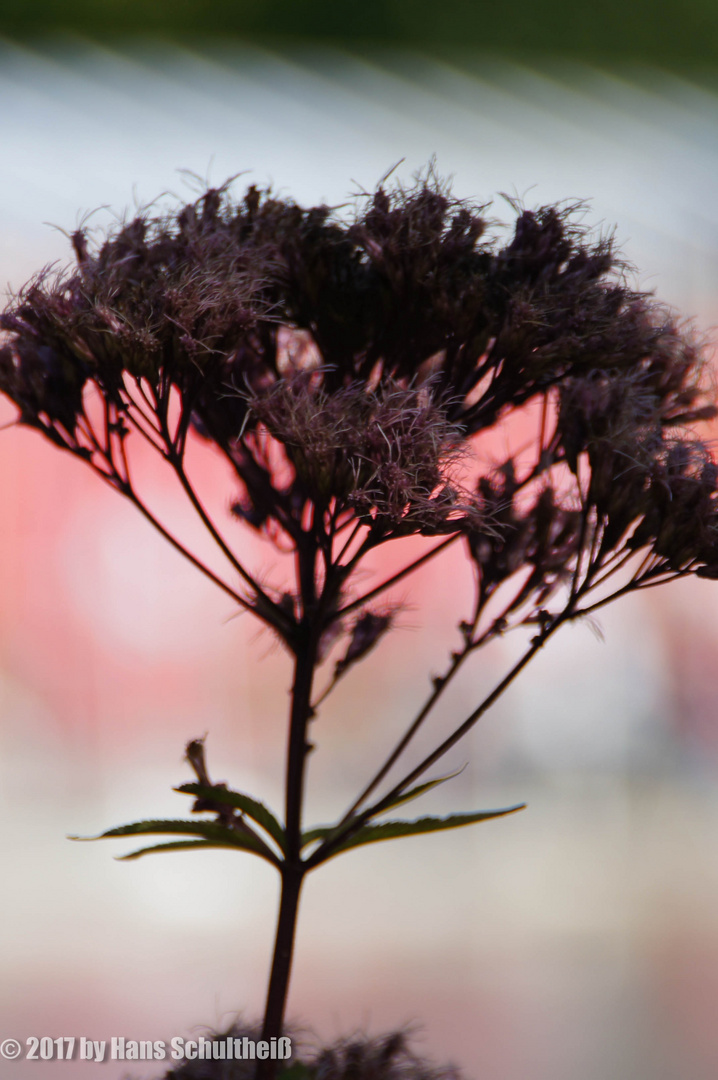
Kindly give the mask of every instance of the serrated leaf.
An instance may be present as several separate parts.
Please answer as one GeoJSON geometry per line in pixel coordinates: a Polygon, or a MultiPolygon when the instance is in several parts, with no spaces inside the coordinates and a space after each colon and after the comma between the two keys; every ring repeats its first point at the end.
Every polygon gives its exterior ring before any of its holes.
{"type": "Polygon", "coordinates": [[[190,841],[175,841],[140,849],[122,856],[117,857],[117,861],[127,861],[135,859],[149,853],[158,852],[192,849],[215,849],[226,846],[214,844],[210,841],[200,840],[192,840],[190,841]]]}
{"type": "Polygon", "coordinates": [[[216,847],[225,847],[249,851],[259,855],[277,866],[279,862],[276,856],[260,837],[248,828],[242,829],[225,826],[219,823],[197,820],[179,820],[172,819],[141,821],[110,829],[96,837],[70,837],[79,840],[93,840],[128,836],[174,834],[195,836],[210,842],[216,847]]]}
{"type": "MultiPolygon", "coordinates": [[[[378,804],[368,812],[373,816],[392,810],[398,806],[417,798],[436,787],[458,776],[466,766],[462,766],[462,768],[444,776],[423,782],[408,790],[383,806],[378,804]]],[[[303,848],[316,841],[325,839],[331,833],[336,830],[338,826],[322,826],[303,832],[301,847],[303,848]]]]}
{"type": "MultiPolygon", "coordinates": [[[[326,858],[330,858],[337,854],[355,847],[386,840],[457,828],[507,815],[524,809],[526,804],[518,804],[511,807],[497,810],[451,815],[445,818],[433,817],[425,817],[411,821],[392,821],[364,826],[333,849],[326,858]]],[[[312,830],[317,833],[324,832],[323,836],[315,836],[314,839],[324,839],[336,830],[336,826],[322,830],[312,830]]]]}
{"type": "Polygon", "coordinates": [[[190,794],[198,798],[209,799],[242,811],[265,830],[278,845],[281,851],[286,854],[286,834],[284,829],[273,813],[261,802],[243,793],[236,792],[220,786],[207,786],[196,783],[187,783],[173,789],[179,793],[190,794]]]}
{"type": "Polygon", "coordinates": [[[464,770],[465,766],[455,771],[450,774],[427,781],[421,783],[403,793],[387,804],[376,810],[376,814],[384,813],[418,797],[438,786],[458,776],[464,770]]]}

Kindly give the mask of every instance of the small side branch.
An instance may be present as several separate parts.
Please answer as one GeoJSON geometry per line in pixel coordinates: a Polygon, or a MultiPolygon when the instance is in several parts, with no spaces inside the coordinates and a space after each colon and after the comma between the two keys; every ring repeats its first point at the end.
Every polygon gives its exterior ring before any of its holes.
{"type": "Polygon", "coordinates": [[[520,673],[561,625],[574,616],[566,610],[532,640],[530,647],[491,692],[455,730],[373,806],[347,821],[305,861],[307,871],[324,862],[347,837],[357,831],[368,821],[379,814],[405,792],[408,788],[467,734],[513,682],[520,673]]]}
{"type": "Polygon", "coordinates": [[[418,569],[452,544],[461,537],[462,533],[455,533],[444,540],[429,551],[409,564],[361,597],[344,606],[338,613],[338,617],[342,617],[361,607],[418,569]]]}
{"type": "Polygon", "coordinates": [[[262,613],[263,619],[288,641],[292,638],[294,627],[285,612],[269,597],[256,580],[244,567],[234,554],[219,532],[200,501],[188,478],[181,460],[172,447],[168,446],[168,460],[198,516],[222,552],[235,570],[252,589],[257,599],[257,604],[252,609],[262,613]]]}

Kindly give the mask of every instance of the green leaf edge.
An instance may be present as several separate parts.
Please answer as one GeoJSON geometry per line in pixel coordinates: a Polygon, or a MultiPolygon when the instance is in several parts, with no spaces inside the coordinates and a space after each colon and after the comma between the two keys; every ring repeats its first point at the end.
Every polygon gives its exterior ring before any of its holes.
{"type": "Polygon", "coordinates": [[[226,848],[227,845],[203,840],[192,840],[188,841],[175,841],[149,847],[139,849],[124,855],[116,857],[117,861],[127,861],[132,860],[153,852],[163,852],[192,849],[213,849],[226,848]]]}
{"type": "Polygon", "coordinates": [[[197,820],[157,819],[136,822],[108,830],[97,836],[89,837],[70,836],[69,839],[85,841],[143,835],[177,834],[200,837],[218,847],[225,847],[249,851],[264,858],[276,866],[280,865],[278,858],[257,835],[249,831],[245,833],[214,822],[197,820]]]}
{"type": "MultiPolygon", "coordinates": [[[[368,811],[373,816],[384,813],[416,798],[438,786],[458,776],[466,766],[462,766],[461,768],[449,774],[424,782],[408,790],[385,805],[376,804],[375,809],[368,811]]],[[[302,832],[301,849],[316,841],[324,839],[339,826],[321,826],[302,832]]]]}
{"type": "Polygon", "coordinates": [[[207,786],[196,783],[186,783],[172,789],[179,793],[193,795],[199,798],[210,799],[243,811],[271,837],[277,844],[282,852],[286,855],[287,843],[285,830],[274,814],[261,802],[248,795],[218,786],[207,786]]]}
{"type": "Polygon", "coordinates": [[[381,805],[381,800],[376,805],[382,809],[376,809],[372,814],[372,807],[369,812],[373,815],[385,812],[414,799],[419,797],[425,793],[453,779],[462,773],[466,767],[466,764],[459,769],[449,774],[427,781],[421,783],[403,793],[388,803],[381,805]]]}
{"type": "MultiPolygon", "coordinates": [[[[456,814],[443,818],[429,816],[410,821],[390,821],[364,826],[337,846],[326,858],[331,858],[344,851],[371,843],[402,837],[452,829],[508,815],[525,809],[526,804],[522,803],[507,808],[463,814],[456,814]]],[[[308,831],[314,834],[310,839],[328,839],[337,828],[333,826],[308,831]]]]}

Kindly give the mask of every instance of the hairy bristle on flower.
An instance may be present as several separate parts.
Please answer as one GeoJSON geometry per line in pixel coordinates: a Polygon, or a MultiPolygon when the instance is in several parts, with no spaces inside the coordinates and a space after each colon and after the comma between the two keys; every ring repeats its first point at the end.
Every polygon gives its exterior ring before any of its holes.
{"type": "Polygon", "coordinates": [[[704,350],[651,295],[631,288],[612,236],[594,236],[583,223],[584,207],[566,205],[527,209],[512,203],[515,221],[508,234],[487,217],[486,206],[458,199],[431,172],[409,187],[380,188],[356,202],[354,215],[325,206],[305,208],[252,186],[237,202],[226,187],[209,190],[193,203],[160,214],[150,209],[122,223],[96,245],[81,229],[72,236],[76,267],[42,273],[19,292],[1,317],[0,388],[17,405],[19,422],[36,427],[56,444],[89,461],[115,488],[133,494],[126,461],[134,439],[145,439],[187,480],[183,465],[188,440],[197,436],[217,448],[238,484],[233,514],[288,549],[300,543],[309,526],[335,536],[352,520],[369,530],[372,545],[403,535],[466,535],[485,589],[494,590],[520,564],[529,565],[536,597],[632,533],[634,545],[653,546],[659,564],[714,573],[714,496],[692,426],[715,412],[703,380],[704,350]],[[489,468],[466,484],[466,451],[534,403],[544,415],[533,461],[502,478],[489,468]],[[678,447],[691,445],[688,465],[677,465],[678,447]],[[690,513],[701,537],[690,542],[690,513]]]}

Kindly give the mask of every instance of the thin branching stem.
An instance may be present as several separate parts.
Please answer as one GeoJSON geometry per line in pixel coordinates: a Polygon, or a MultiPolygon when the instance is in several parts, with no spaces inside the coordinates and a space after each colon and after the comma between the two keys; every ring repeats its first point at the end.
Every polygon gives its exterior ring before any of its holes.
{"type": "Polygon", "coordinates": [[[125,414],[128,420],[143,437],[154,450],[162,456],[165,456],[165,448],[163,444],[155,440],[155,435],[161,438],[161,433],[155,426],[147,416],[142,408],[133,400],[130,397],[126,402],[126,409],[125,414]],[[145,429],[146,424],[149,430],[145,429]]]}
{"type": "Polygon", "coordinates": [[[462,533],[455,533],[412,562],[361,597],[344,606],[338,613],[338,617],[342,617],[363,606],[379,595],[399,582],[426,563],[461,537],[462,533]]]}
{"type": "Polygon", "coordinates": [[[187,548],[176,539],[159,521],[139,498],[134,490],[122,483],[120,489],[125,496],[135,505],[140,512],[169,543],[205,576],[241,607],[252,612],[264,621],[272,625],[266,617],[261,614],[253,604],[224,581],[187,548]]]}
{"type": "Polygon", "coordinates": [[[514,681],[557,629],[573,615],[568,615],[568,608],[544,630],[533,638],[529,648],[495,687],[456,729],[416,766],[407,773],[382,799],[353,818],[343,823],[305,862],[306,869],[310,870],[326,860],[347,837],[361,828],[365,823],[388,807],[434,764],[465,736],[514,681]]]}
{"type": "MultiPolygon", "coordinates": [[[[608,558],[604,559],[600,565],[595,567],[595,571],[603,571],[600,576],[591,579],[591,590],[598,588],[638,556],[638,551],[629,548],[623,547],[610,554],[608,558]]],[[[639,577],[646,565],[647,560],[645,558],[636,571],[634,576],[639,577]]]]}
{"type": "Polygon", "coordinates": [[[588,606],[577,611],[577,616],[584,615],[589,615],[621,597],[634,592],[639,592],[689,576],[695,571],[692,566],[674,572],[668,568],[661,570],[657,569],[655,573],[661,576],[641,579],[634,578],[619,589],[588,606]]]}
{"type": "Polygon", "coordinates": [[[372,778],[342,818],[342,824],[351,819],[376,789],[408,746],[464,663],[473,650],[471,643],[467,641],[462,649],[453,654],[447,671],[441,676],[435,679],[433,690],[410,725],[372,778]]]}
{"type": "Polygon", "coordinates": [[[463,665],[468,656],[477,651],[499,633],[505,633],[509,629],[504,626],[507,616],[513,611],[522,592],[522,587],[499,615],[494,617],[487,628],[477,638],[475,635],[486,605],[486,600],[483,596],[479,577],[477,584],[477,599],[471,622],[463,627],[464,644],[461,650],[452,653],[448,669],[442,675],[435,678],[433,690],[416,716],[380,768],[342,818],[341,824],[348,822],[386,776],[413,739],[463,665]]]}
{"type": "Polygon", "coordinates": [[[231,565],[252,589],[256,596],[262,603],[262,608],[273,617],[267,619],[274,628],[285,634],[292,630],[287,624],[287,618],[281,610],[265,592],[256,580],[243,566],[228,546],[212,521],[198,497],[188,478],[182,462],[168,444],[168,459],[193,507],[210,534],[231,565]]]}
{"type": "MultiPolygon", "coordinates": [[[[356,521],[352,530],[348,538],[347,538],[340,551],[333,560],[336,566],[341,566],[341,560],[348,551],[357,536],[365,525],[361,521],[356,521]]],[[[338,528],[335,533],[339,531],[338,528]]]]}

